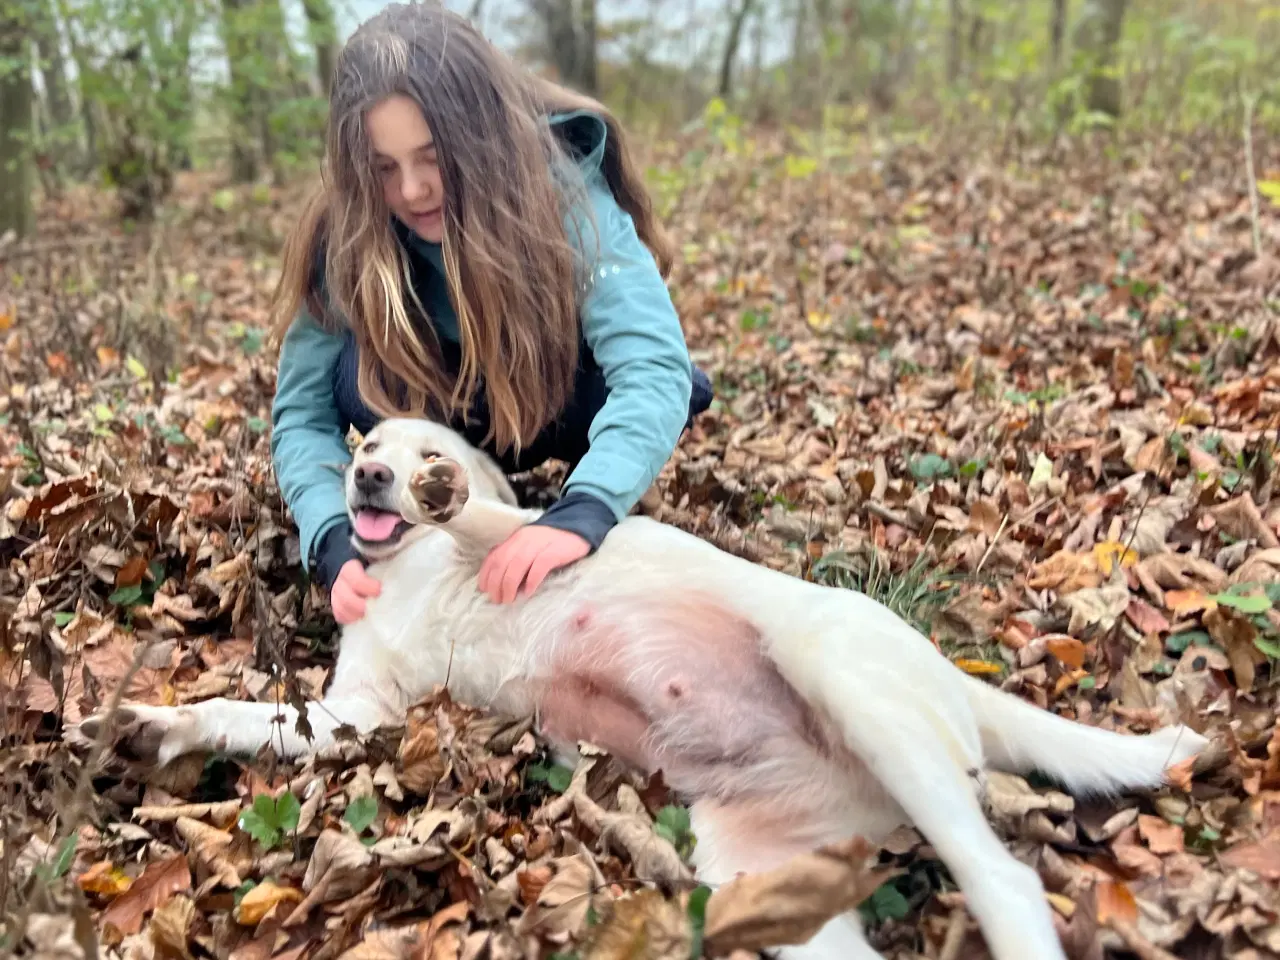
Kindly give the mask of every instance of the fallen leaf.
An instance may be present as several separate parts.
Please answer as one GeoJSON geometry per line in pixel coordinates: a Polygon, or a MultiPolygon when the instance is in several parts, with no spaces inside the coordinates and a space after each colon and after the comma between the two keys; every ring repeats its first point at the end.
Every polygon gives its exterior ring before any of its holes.
{"type": "Polygon", "coordinates": [[[295,888],[277,884],[268,880],[255,886],[244,895],[233,914],[237,922],[246,926],[256,926],[273,910],[282,903],[300,903],[303,899],[303,893],[295,888]]]}
{"type": "Polygon", "coordinates": [[[1132,924],[1137,922],[1138,914],[1138,907],[1136,899],[1127,884],[1117,881],[1101,881],[1094,887],[1097,900],[1097,921],[1100,926],[1105,926],[1113,919],[1119,919],[1132,924]]]}
{"type": "Polygon", "coordinates": [[[514,932],[520,936],[535,933],[545,938],[563,936],[578,937],[586,927],[588,914],[592,910],[597,899],[605,897],[606,884],[596,865],[584,853],[552,860],[553,876],[542,888],[533,904],[528,907],[515,923],[514,932]]]}
{"type": "Polygon", "coordinates": [[[192,880],[186,857],[180,854],[150,863],[127,891],[112,901],[98,920],[104,941],[112,944],[119,943],[126,936],[137,933],[141,930],[144,917],[174,895],[191,889],[192,880]]]}
{"type": "Polygon", "coordinates": [[[196,906],[192,899],[181,894],[172,897],[156,909],[151,918],[150,929],[151,937],[157,954],[164,957],[192,960],[192,954],[189,948],[190,930],[195,914],[196,906]]]}
{"type": "Polygon", "coordinates": [[[593,929],[581,952],[583,960],[688,960],[693,943],[692,927],[685,911],[678,902],[668,899],[656,890],[648,889],[616,899],[607,907],[604,918],[593,929]]]}
{"type": "Polygon", "coordinates": [[[876,869],[875,851],[863,838],[855,838],[794,857],[774,870],[741,875],[714,890],[706,903],[704,946],[709,955],[722,955],[737,949],[757,951],[772,947],[805,942],[832,918],[853,909],[900,870],[876,869]]]}
{"type": "Polygon", "coordinates": [[[98,861],[77,878],[77,883],[83,891],[110,898],[118,896],[128,890],[132,883],[132,878],[110,861],[98,861]]]}
{"type": "Polygon", "coordinates": [[[1073,637],[1060,635],[1056,635],[1046,639],[1046,648],[1051,654],[1065,665],[1077,670],[1083,668],[1086,652],[1084,644],[1079,640],[1073,637]]]}
{"type": "Polygon", "coordinates": [[[1140,835],[1147,843],[1149,849],[1154,853],[1161,855],[1180,853],[1184,848],[1183,828],[1159,817],[1143,814],[1138,817],[1138,827],[1140,835]]]}

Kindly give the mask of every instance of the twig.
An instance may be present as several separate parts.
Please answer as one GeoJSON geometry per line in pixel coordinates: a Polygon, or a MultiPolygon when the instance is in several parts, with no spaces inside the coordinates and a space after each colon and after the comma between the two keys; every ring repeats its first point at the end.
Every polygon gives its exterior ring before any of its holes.
{"type": "Polygon", "coordinates": [[[950,916],[944,940],[938,955],[938,960],[958,960],[964,942],[967,929],[967,910],[962,904],[953,909],[950,916]]]}
{"type": "Polygon", "coordinates": [[[1251,227],[1253,252],[1255,257],[1261,257],[1261,236],[1257,181],[1254,167],[1252,133],[1252,121],[1257,95],[1243,90],[1240,92],[1244,110],[1243,130],[1247,183],[1250,205],[1251,227]]]}
{"type": "Polygon", "coordinates": [[[1133,952],[1140,960],[1179,960],[1175,955],[1155,945],[1139,932],[1136,926],[1123,919],[1112,915],[1106,923],[1125,943],[1129,950],[1133,952]]]}
{"type": "Polygon", "coordinates": [[[919,532],[919,525],[903,514],[893,510],[875,501],[867,501],[864,505],[865,511],[878,517],[888,523],[895,524],[914,532],[919,532]]]}
{"type": "Polygon", "coordinates": [[[1003,516],[997,531],[980,560],[975,570],[975,576],[980,573],[987,560],[1000,538],[1008,522],[1008,515],[1006,512],[1003,516]]]}

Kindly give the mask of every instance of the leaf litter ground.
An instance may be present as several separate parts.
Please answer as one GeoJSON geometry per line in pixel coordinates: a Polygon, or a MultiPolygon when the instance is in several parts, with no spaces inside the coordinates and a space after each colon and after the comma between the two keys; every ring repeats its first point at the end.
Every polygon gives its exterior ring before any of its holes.
{"type": "MultiPolygon", "coordinates": [[[[719,147],[694,164],[696,142],[664,147],[664,205],[683,255],[671,282],[695,358],[715,375],[718,403],[685,438],[641,509],[777,570],[871,593],[920,627],[961,668],[1069,718],[1133,733],[1184,721],[1214,737],[1214,749],[1154,795],[1077,803],[1035,777],[993,776],[986,800],[1001,835],[1042,874],[1071,957],[1261,957],[1280,953],[1280,744],[1275,692],[1280,646],[1280,502],[1274,483],[1280,415],[1280,263],[1251,251],[1250,207],[1233,145],[1124,149],[1123,162],[1087,160],[1084,150],[1006,167],[987,156],[880,143],[797,179],[778,142],[759,141],[750,165],[719,147]]],[[[573,771],[555,767],[526,723],[505,723],[437,692],[398,729],[351,737],[304,763],[218,756],[190,758],[159,775],[62,743],[61,726],[119,698],[174,705],[216,696],[294,703],[323,691],[334,656],[335,624],[300,572],[297,541],[271,477],[267,432],[274,373],[263,327],[275,253],[300,199],[297,188],[233,192],[191,175],[157,225],[123,230],[97,195],[45,203],[37,240],[1,251],[0,334],[3,343],[0,676],[5,725],[2,894],[5,950],[48,957],[439,958],[751,956],[859,903],[889,957],[983,956],[982,942],[945,870],[919,835],[902,829],[878,852],[851,841],[710,894],[690,883],[688,818],[658,777],[643,781],[596,751],[573,771]]],[[[521,479],[529,503],[546,503],[562,476],[552,467],[521,479]]],[[[1280,247],[1280,215],[1264,202],[1259,227],[1264,252],[1280,247]]],[[[1258,157],[1260,174],[1276,179],[1280,155],[1258,157]]]]}

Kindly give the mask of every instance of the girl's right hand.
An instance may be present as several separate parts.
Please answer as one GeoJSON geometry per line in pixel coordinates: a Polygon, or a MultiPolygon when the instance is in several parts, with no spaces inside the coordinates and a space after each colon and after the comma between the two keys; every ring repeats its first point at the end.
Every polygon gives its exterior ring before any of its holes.
{"type": "Polygon", "coordinates": [[[379,596],[382,587],[379,581],[368,574],[360,561],[355,558],[346,562],[340,569],[331,591],[331,605],[335,618],[340,625],[348,625],[358,620],[364,616],[367,598],[379,596]]]}

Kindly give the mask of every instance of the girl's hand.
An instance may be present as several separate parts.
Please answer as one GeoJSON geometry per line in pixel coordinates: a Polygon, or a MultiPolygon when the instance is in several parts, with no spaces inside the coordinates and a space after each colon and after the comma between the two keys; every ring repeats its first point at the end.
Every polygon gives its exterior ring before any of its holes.
{"type": "Polygon", "coordinates": [[[531,596],[551,571],[568,565],[586,556],[590,551],[590,544],[577,534],[547,526],[529,525],[523,527],[490,552],[482,564],[478,577],[478,586],[494,603],[511,603],[524,585],[523,596],[531,596]]]}
{"type": "Polygon", "coordinates": [[[347,625],[364,617],[367,598],[378,596],[381,590],[380,582],[368,574],[359,560],[354,559],[346,562],[340,569],[331,591],[331,605],[335,618],[340,625],[347,625]]]}

